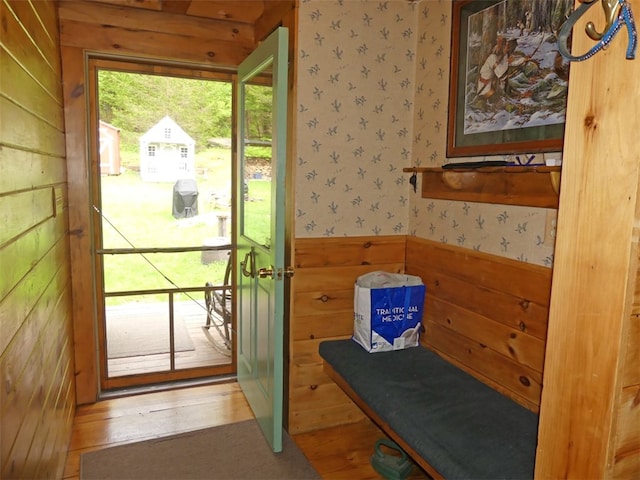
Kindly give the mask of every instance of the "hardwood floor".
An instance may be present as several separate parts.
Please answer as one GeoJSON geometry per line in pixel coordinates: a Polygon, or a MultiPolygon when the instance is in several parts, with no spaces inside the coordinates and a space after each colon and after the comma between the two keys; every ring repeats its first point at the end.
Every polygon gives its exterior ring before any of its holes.
{"type": "MultiPolygon", "coordinates": [[[[79,479],[80,455],[84,452],[230,423],[254,418],[249,406],[236,381],[224,383],[143,394],[101,401],[93,405],[81,406],[77,410],[63,479],[79,479]]],[[[365,422],[297,435],[293,438],[321,476],[326,479],[376,479],[381,478],[369,464],[374,441],[384,435],[370,422],[365,422]]],[[[427,478],[420,470],[411,478],[427,478]]]]}

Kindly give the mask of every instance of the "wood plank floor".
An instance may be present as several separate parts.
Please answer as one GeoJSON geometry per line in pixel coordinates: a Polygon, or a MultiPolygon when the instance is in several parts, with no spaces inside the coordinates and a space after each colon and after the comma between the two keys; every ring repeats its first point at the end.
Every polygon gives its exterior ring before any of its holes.
{"type": "MultiPolygon", "coordinates": [[[[80,455],[84,452],[230,423],[251,419],[253,415],[245,398],[236,382],[229,382],[210,385],[155,392],[101,401],[92,405],[78,407],[75,420],[63,479],[79,479],[80,455]]],[[[384,435],[370,422],[365,422],[297,435],[293,438],[321,476],[326,479],[376,479],[381,478],[369,464],[374,441],[384,435]]],[[[423,472],[417,471],[411,478],[427,478],[423,472]]]]}

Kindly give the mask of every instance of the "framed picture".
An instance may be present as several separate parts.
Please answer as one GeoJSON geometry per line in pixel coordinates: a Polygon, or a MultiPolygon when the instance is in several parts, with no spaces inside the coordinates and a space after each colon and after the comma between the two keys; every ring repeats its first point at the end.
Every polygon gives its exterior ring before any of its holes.
{"type": "Polygon", "coordinates": [[[569,70],[569,63],[560,55],[557,45],[557,35],[564,21],[572,11],[574,0],[453,0],[450,98],[447,143],[447,157],[556,151],[562,150],[566,108],[569,70]]]}

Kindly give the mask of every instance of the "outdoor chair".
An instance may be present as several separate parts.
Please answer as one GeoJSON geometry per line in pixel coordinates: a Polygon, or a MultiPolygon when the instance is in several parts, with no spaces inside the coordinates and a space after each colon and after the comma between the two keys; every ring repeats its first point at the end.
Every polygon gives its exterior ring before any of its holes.
{"type": "MultiPolygon", "coordinates": [[[[214,326],[222,338],[227,349],[231,351],[232,305],[232,287],[230,283],[231,277],[232,257],[229,253],[229,259],[226,266],[223,283],[223,288],[219,290],[209,290],[205,291],[205,300],[207,315],[205,329],[209,330],[211,326],[214,326]]],[[[207,282],[205,287],[211,287],[215,286],[211,282],[207,282]]]]}

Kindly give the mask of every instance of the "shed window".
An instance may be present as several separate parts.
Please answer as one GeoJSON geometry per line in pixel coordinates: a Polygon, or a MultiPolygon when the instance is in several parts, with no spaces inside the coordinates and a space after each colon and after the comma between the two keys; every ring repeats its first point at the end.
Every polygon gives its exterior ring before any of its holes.
{"type": "Polygon", "coordinates": [[[166,127],[165,129],[164,127],[164,138],[166,139],[170,139],[171,137],[171,129],[170,127],[166,127]]]}
{"type": "Polygon", "coordinates": [[[151,157],[155,157],[156,155],[156,146],[154,145],[149,145],[148,148],[148,156],[151,157]]]}
{"type": "Polygon", "coordinates": [[[188,158],[188,148],[186,147],[180,147],[180,157],[184,159],[188,158]]]}

